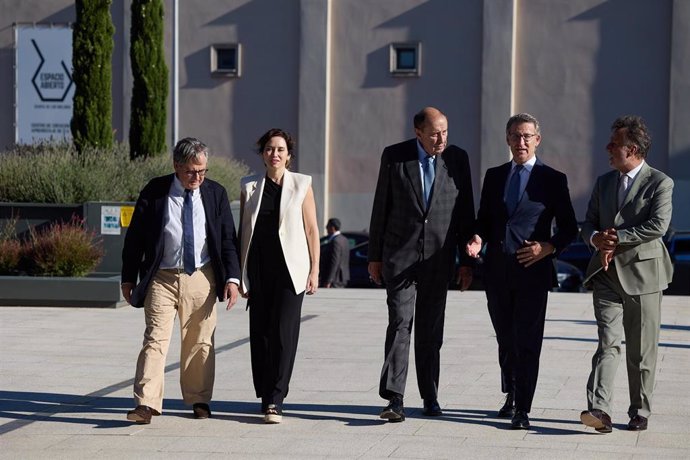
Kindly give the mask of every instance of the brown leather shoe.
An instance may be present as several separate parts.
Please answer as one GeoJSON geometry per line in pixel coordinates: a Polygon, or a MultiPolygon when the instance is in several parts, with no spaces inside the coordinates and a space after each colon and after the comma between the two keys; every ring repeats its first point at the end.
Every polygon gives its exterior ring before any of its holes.
{"type": "Polygon", "coordinates": [[[605,412],[598,409],[593,409],[590,411],[583,411],[580,417],[583,424],[587,426],[592,427],[599,433],[608,433],[612,432],[612,424],[610,416],[605,412]]]}
{"type": "Polygon", "coordinates": [[[648,425],[648,418],[638,415],[633,416],[630,421],[626,427],[630,431],[642,431],[647,429],[648,425]]]}
{"type": "Polygon", "coordinates": [[[204,403],[194,403],[193,406],[193,413],[195,419],[205,419],[211,417],[211,412],[208,404],[204,403]]]}
{"type": "Polygon", "coordinates": [[[140,405],[127,413],[127,420],[133,421],[138,424],[150,424],[153,413],[153,410],[149,407],[144,405],[140,405]]]}

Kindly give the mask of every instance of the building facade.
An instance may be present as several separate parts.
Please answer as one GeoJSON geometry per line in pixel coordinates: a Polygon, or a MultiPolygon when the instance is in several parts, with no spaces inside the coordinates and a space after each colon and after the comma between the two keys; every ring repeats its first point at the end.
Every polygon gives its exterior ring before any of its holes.
{"type": "MultiPolygon", "coordinates": [[[[690,212],[681,201],[690,191],[690,1],[680,0],[165,0],[166,22],[165,42],[170,73],[168,146],[183,136],[196,136],[208,143],[214,153],[245,161],[255,172],[263,168],[253,143],[270,127],[281,127],[295,134],[298,148],[295,170],[313,175],[320,223],[333,216],[340,218],[346,231],[367,229],[382,148],[413,136],[412,115],[424,106],[434,105],[449,115],[449,141],[469,151],[477,201],[484,171],[509,159],[504,132],[506,120],[512,113],[529,112],[541,121],[543,139],[537,154],[544,162],[567,173],[577,217],[582,221],[595,177],[609,170],[606,150],[610,124],[619,114],[642,114],[652,131],[653,145],[648,160],[651,165],[668,173],[675,181],[673,226],[690,230],[690,212]]],[[[19,24],[64,25],[76,21],[74,2],[68,0],[3,0],[0,4],[0,148],[16,141],[15,29],[19,24]]],[[[131,76],[128,57],[130,2],[114,0],[111,10],[115,27],[113,65],[113,129],[118,140],[128,139],[131,76]]]]}

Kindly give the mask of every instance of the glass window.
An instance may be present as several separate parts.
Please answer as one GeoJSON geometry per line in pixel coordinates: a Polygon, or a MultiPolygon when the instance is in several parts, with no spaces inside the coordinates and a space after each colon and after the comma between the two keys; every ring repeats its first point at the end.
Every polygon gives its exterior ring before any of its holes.
{"type": "Polygon", "coordinates": [[[211,73],[215,76],[238,77],[241,75],[240,69],[241,61],[241,48],[239,43],[233,44],[221,44],[211,45],[211,73]]]}
{"type": "Polygon", "coordinates": [[[421,43],[394,43],[390,45],[390,73],[394,76],[421,76],[421,43]]]}

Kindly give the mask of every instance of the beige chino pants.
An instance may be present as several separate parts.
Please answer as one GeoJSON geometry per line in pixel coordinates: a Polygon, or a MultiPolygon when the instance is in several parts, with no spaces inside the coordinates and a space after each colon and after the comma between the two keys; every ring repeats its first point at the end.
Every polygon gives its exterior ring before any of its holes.
{"type": "Polygon", "coordinates": [[[176,314],[179,318],[181,338],[180,365],[180,384],[185,404],[207,403],[211,400],[215,374],[215,360],[214,339],[217,317],[215,308],[216,294],[213,270],[210,263],[190,275],[179,273],[175,270],[159,270],[152,281],[146,296],[144,309],[146,326],[142,348],[138,358],[134,383],[134,397],[136,405],[146,405],[161,414],[164,389],[165,365],[176,314]]]}

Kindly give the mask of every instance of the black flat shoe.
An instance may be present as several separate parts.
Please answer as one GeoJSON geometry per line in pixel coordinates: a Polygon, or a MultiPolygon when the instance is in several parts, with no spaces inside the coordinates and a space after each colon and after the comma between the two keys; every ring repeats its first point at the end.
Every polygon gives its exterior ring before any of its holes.
{"type": "Polygon", "coordinates": [[[268,404],[265,414],[264,419],[265,424],[277,424],[282,422],[282,411],[281,407],[275,404],[268,404]]]}

